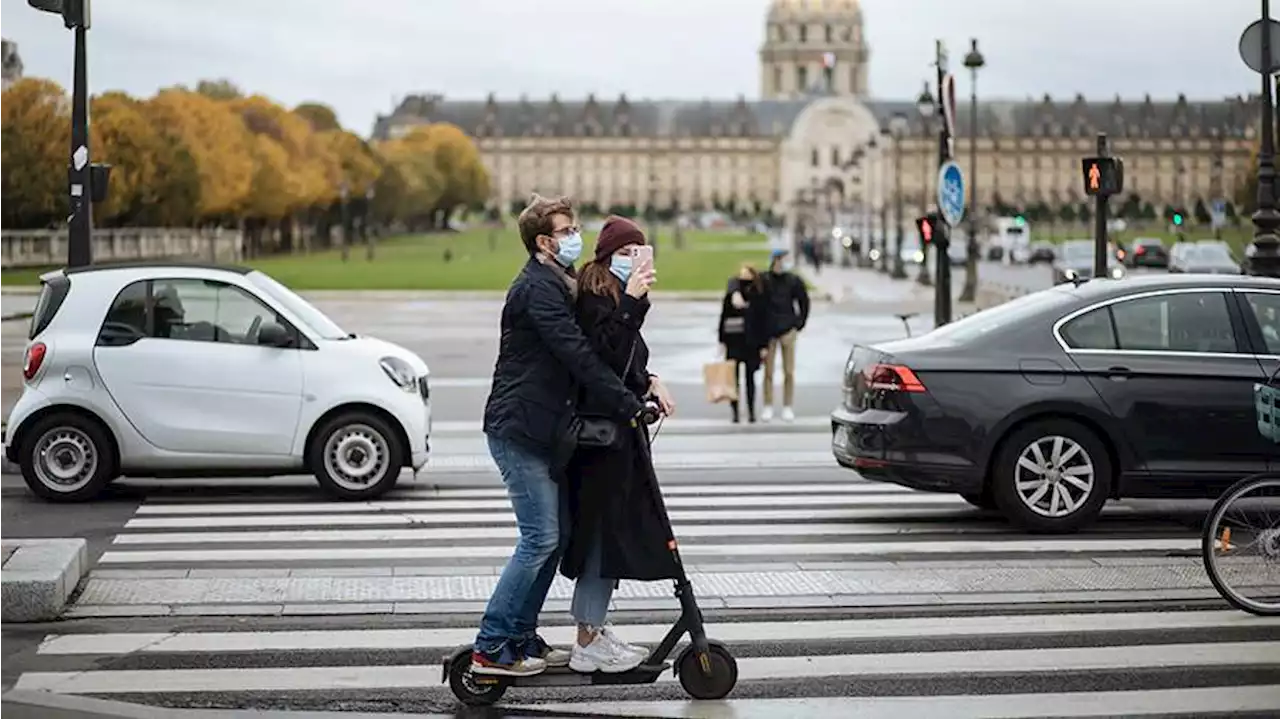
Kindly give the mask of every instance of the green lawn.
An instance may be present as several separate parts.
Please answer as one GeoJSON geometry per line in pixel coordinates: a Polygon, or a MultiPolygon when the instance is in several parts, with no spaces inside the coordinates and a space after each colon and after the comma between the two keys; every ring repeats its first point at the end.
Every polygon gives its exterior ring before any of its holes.
{"type": "MultiPolygon", "coordinates": [[[[337,251],[302,255],[268,257],[244,263],[269,274],[296,290],[504,290],[528,256],[513,230],[498,230],[490,240],[490,231],[481,229],[457,233],[403,236],[390,238],[378,244],[373,262],[365,260],[365,247],[353,247],[348,261],[344,263],[337,251]]],[[[683,248],[677,249],[669,228],[663,227],[658,235],[656,261],[658,276],[657,291],[721,291],[743,261],[750,261],[762,269],[769,259],[763,235],[685,231],[683,248]],[[760,250],[740,250],[725,245],[759,242],[760,250]]],[[[2,285],[33,285],[45,268],[4,271],[0,276],[2,285]]],[[[586,233],[584,255],[589,254],[594,244],[595,233],[586,233]]]]}

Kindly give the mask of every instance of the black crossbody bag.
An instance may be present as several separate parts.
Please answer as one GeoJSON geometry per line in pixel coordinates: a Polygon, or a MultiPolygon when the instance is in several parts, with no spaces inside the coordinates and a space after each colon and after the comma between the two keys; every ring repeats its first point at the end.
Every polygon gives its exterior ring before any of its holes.
{"type": "MultiPolygon", "coordinates": [[[[576,447],[599,449],[612,449],[621,446],[621,428],[619,422],[608,416],[576,413],[572,419],[569,428],[569,435],[576,440],[576,447]]],[[[633,339],[627,362],[621,377],[624,386],[634,358],[636,343],[633,339]]]]}

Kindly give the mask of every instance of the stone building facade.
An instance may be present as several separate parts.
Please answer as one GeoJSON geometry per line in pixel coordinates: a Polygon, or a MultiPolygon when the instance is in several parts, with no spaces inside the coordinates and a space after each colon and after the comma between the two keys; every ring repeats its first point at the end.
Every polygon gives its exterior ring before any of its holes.
{"type": "Polygon", "coordinates": [[[23,65],[16,43],[9,40],[0,40],[0,68],[2,75],[3,89],[7,90],[12,84],[23,77],[23,65]]]}
{"type": "MultiPolygon", "coordinates": [[[[937,169],[937,127],[919,113],[915,99],[875,99],[866,79],[870,54],[858,0],[774,0],[769,10],[760,54],[760,98],[670,100],[588,97],[584,99],[449,100],[437,95],[411,95],[375,123],[374,138],[397,137],[420,123],[450,122],[474,137],[492,177],[492,205],[506,209],[534,192],[565,193],[602,208],[770,210],[779,216],[818,197],[839,206],[880,208],[893,201],[898,179],[907,211],[913,214],[932,202],[937,169]]],[[[1081,158],[1094,153],[1096,132],[1107,132],[1126,163],[1126,189],[1155,207],[1195,205],[1195,201],[1232,196],[1251,163],[1260,111],[1257,98],[1237,97],[1205,102],[1186,99],[1090,100],[1082,96],[1055,98],[1018,100],[978,100],[976,176],[980,208],[1078,205],[1084,201],[1079,171],[1081,158]]],[[[969,176],[970,108],[963,99],[958,105],[956,157],[969,176]]],[[[967,97],[969,76],[952,54],[959,94],[967,97]]]]}

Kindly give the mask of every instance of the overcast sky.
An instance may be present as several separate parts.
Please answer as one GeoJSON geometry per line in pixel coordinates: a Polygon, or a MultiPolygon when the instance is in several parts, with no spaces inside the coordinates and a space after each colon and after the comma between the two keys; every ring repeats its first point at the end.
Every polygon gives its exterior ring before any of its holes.
{"type": "MultiPolygon", "coordinates": [[[[482,98],[492,91],[501,98],[596,95],[607,98],[713,98],[756,97],[759,87],[758,53],[770,0],[94,0],[89,44],[91,91],[119,89],[146,96],[159,88],[206,78],[228,78],[247,91],[262,93],[288,105],[315,99],[332,105],[345,125],[366,136],[377,113],[387,113],[399,97],[416,92],[439,92],[450,98],[482,98]]],[[[1050,95],[1070,99],[1078,92],[1098,99],[1152,97],[1211,99],[1257,90],[1257,81],[1238,58],[1237,37],[1258,14],[1257,0],[862,0],[871,50],[870,82],[873,97],[914,98],[929,71],[934,37],[946,40],[957,68],[971,37],[977,37],[989,64],[979,77],[982,94],[1012,99],[1050,95]]],[[[71,86],[72,37],[58,18],[29,8],[25,0],[0,0],[0,33],[18,43],[27,74],[49,77],[71,86]]],[[[957,90],[967,94],[968,83],[962,75],[957,90]]]]}

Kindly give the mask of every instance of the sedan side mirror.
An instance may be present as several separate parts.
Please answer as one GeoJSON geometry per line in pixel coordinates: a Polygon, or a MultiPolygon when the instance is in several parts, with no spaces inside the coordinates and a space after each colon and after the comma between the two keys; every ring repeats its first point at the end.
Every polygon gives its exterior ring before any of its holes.
{"type": "Polygon", "coordinates": [[[268,321],[263,323],[258,330],[257,345],[283,348],[293,347],[295,343],[293,333],[288,329],[277,323],[268,321]]]}

